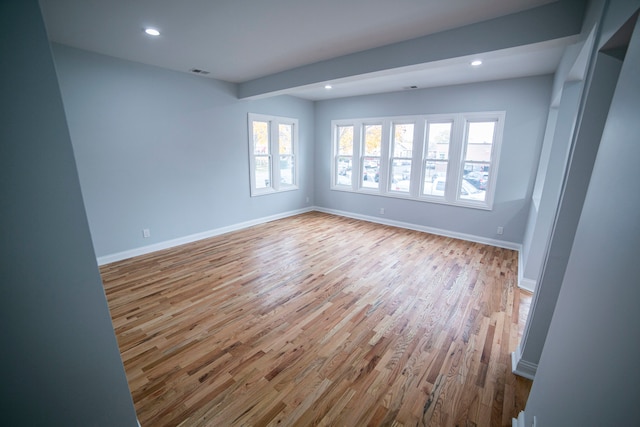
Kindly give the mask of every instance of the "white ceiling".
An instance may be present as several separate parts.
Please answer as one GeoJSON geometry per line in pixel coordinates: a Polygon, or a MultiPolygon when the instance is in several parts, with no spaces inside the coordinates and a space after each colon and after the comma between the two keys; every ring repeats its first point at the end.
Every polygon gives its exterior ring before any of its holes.
{"type": "MultiPolygon", "coordinates": [[[[301,66],[446,30],[506,15],[553,2],[547,0],[270,0],[39,0],[51,41],[74,47],[169,69],[186,72],[194,68],[210,71],[209,77],[236,83],[244,82],[301,66]],[[158,37],[149,37],[142,31],[146,27],[156,27],[162,34],[158,37]]],[[[379,72],[331,82],[334,88],[329,92],[317,85],[288,90],[283,92],[310,99],[320,99],[399,90],[414,85],[420,88],[550,73],[556,69],[564,47],[572,40],[565,39],[483,54],[484,65],[473,70],[469,66],[470,58],[458,58],[379,72]]]]}

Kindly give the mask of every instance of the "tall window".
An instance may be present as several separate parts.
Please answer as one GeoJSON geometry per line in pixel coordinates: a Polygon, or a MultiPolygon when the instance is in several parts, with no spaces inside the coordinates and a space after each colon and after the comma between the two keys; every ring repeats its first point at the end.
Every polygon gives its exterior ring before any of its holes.
{"type": "Polygon", "coordinates": [[[364,126],[364,135],[362,151],[363,153],[362,161],[361,188],[379,188],[380,174],[382,139],[382,125],[376,124],[368,124],[364,126]]]}
{"type": "Polygon", "coordinates": [[[334,166],[335,174],[334,178],[336,185],[342,185],[351,187],[353,184],[353,166],[354,144],[354,125],[340,125],[335,128],[336,134],[334,138],[336,146],[334,148],[334,152],[336,153],[334,166]]]}
{"type": "Polygon", "coordinates": [[[410,190],[411,180],[411,173],[413,157],[414,127],[414,123],[401,124],[393,123],[391,158],[390,162],[391,166],[390,183],[389,190],[408,194],[410,190]]]}
{"type": "Polygon", "coordinates": [[[468,121],[466,124],[464,147],[463,179],[462,184],[458,190],[459,199],[476,200],[480,200],[484,201],[486,197],[486,192],[492,160],[492,151],[495,135],[496,126],[497,120],[490,121],[468,121]],[[474,186],[478,191],[472,191],[474,186]]]}
{"type": "Polygon", "coordinates": [[[255,114],[249,113],[249,130],[250,170],[251,195],[256,196],[275,192],[293,190],[298,188],[297,167],[297,131],[298,123],[296,119],[255,114]]]}
{"type": "Polygon", "coordinates": [[[423,180],[422,195],[434,196],[443,198],[444,194],[448,169],[450,146],[453,122],[447,122],[439,123],[430,121],[427,125],[426,146],[423,165],[423,180]]]}
{"type": "Polygon", "coordinates": [[[366,192],[391,197],[402,197],[428,202],[442,203],[482,209],[491,209],[493,201],[505,112],[485,112],[368,119],[334,120],[332,124],[334,131],[333,156],[334,160],[332,189],[346,191],[366,192]],[[357,181],[352,178],[357,172],[359,177],[357,181]]]}

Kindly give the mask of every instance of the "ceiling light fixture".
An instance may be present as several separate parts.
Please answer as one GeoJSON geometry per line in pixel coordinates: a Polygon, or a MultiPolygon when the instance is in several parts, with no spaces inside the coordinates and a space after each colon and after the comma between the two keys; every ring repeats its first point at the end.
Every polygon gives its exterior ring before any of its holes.
{"type": "Polygon", "coordinates": [[[329,84],[327,84],[323,87],[328,90],[333,88],[332,87],[330,84],[329,84]]]}
{"type": "Polygon", "coordinates": [[[475,60],[471,62],[471,65],[475,67],[482,65],[482,61],[480,60],[475,60]]]}
{"type": "Polygon", "coordinates": [[[153,36],[159,36],[160,34],[160,33],[157,29],[151,28],[147,28],[143,31],[147,34],[153,36]]]}

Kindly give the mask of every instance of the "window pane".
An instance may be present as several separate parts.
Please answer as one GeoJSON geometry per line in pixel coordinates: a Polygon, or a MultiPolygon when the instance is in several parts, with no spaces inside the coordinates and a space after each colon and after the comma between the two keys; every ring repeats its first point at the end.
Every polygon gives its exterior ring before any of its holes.
{"type": "Polygon", "coordinates": [[[365,156],[380,156],[381,150],[381,145],[382,125],[365,125],[365,143],[364,152],[365,156]]]}
{"type": "Polygon", "coordinates": [[[491,151],[493,142],[495,126],[496,122],[468,122],[467,139],[467,145],[466,149],[465,160],[470,160],[484,162],[489,162],[491,159],[491,151]]]}
{"type": "Polygon", "coordinates": [[[485,201],[486,195],[486,190],[481,190],[477,188],[468,180],[465,177],[462,181],[459,194],[460,199],[468,200],[485,201]]]}
{"type": "Polygon", "coordinates": [[[286,155],[280,155],[280,182],[283,184],[291,185],[295,184],[294,179],[294,164],[293,157],[286,155]]]}
{"type": "Polygon", "coordinates": [[[490,167],[489,163],[471,163],[465,162],[464,167],[464,178],[469,182],[475,187],[480,190],[486,190],[489,177],[489,171],[490,167]]]}
{"type": "Polygon", "coordinates": [[[337,170],[336,184],[341,185],[352,185],[352,157],[340,156],[337,160],[337,165],[336,172],[337,170]]]}
{"type": "Polygon", "coordinates": [[[428,123],[428,145],[426,158],[431,159],[448,159],[449,151],[449,146],[451,137],[452,123],[428,123]]]}
{"type": "Polygon", "coordinates": [[[269,122],[259,121],[253,121],[253,138],[254,154],[269,154],[269,122]]]}
{"type": "Polygon", "coordinates": [[[271,186],[271,173],[269,156],[254,156],[255,168],[255,187],[259,189],[263,188],[267,188],[271,186]]]}
{"type": "Polygon", "coordinates": [[[410,188],[411,164],[411,160],[393,160],[392,167],[392,179],[390,189],[393,191],[405,192],[408,193],[410,188]]]}
{"type": "Polygon", "coordinates": [[[338,155],[351,156],[353,155],[353,147],[354,131],[353,126],[337,126],[338,138],[338,155]]]}
{"type": "Polygon", "coordinates": [[[412,158],[414,129],[414,124],[395,124],[394,130],[393,157],[397,157],[412,158]]]}
{"type": "Polygon", "coordinates": [[[424,182],[422,194],[427,195],[444,197],[445,186],[448,164],[448,162],[434,161],[427,160],[425,163],[424,182]]]}
{"type": "Polygon", "coordinates": [[[279,124],[279,154],[293,154],[292,147],[292,124],[279,124]]]}
{"type": "Polygon", "coordinates": [[[379,174],[380,160],[379,158],[365,157],[364,160],[363,175],[361,183],[362,187],[367,188],[379,188],[379,174]]]}

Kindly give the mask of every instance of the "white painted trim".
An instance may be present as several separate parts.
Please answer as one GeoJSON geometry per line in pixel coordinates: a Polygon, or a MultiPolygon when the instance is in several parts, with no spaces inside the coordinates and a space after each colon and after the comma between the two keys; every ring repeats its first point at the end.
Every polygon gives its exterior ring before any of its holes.
{"type": "Polygon", "coordinates": [[[520,345],[518,345],[515,351],[511,353],[512,372],[515,374],[531,380],[534,380],[538,365],[524,360],[522,358],[521,352],[520,345]]]}
{"type": "Polygon", "coordinates": [[[521,278],[519,281],[518,285],[521,289],[534,293],[537,283],[535,280],[525,278],[521,278]]]}
{"type": "Polygon", "coordinates": [[[141,427],[141,425],[138,418],[137,420],[136,418],[138,427],[141,427]]]}
{"type": "Polygon", "coordinates": [[[185,244],[212,237],[239,230],[253,226],[288,217],[316,210],[312,207],[306,208],[287,212],[243,222],[182,237],[165,241],[112,254],[103,256],[97,258],[98,265],[102,265],[126,259],[185,244]]]}
{"type": "Polygon", "coordinates": [[[529,292],[533,293],[535,290],[537,282],[536,280],[530,279],[524,277],[524,268],[523,251],[520,249],[518,253],[518,287],[529,292]]]}
{"type": "Polygon", "coordinates": [[[315,207],[316,211],[367,221],[380,224],[387,225],[444,236],[473,242],[480,243],[512,250],[521,251],[522,245],[517,243],[493,239],[462,233],[409,223],[364,215],[356,214],[349,212],[319,207],[315,207]]]}
{"type": "Polygon", "coordinates": [[[310,207],[302,209],[295,210],[231,225],[161,242],[116,253],[103,256],[97,258],[98,266],[158,251],[239,230],[253,226],[280,219],[312,211],[322,212],[380,224],[387,225],[449,237],[518,251],[520,254],[523,246],[517,243],[488,238],[431,227],[404,222],[357,214],[349,212],[319,207],[310,207]]]}
{"type": "Polygon", "coordinates": [[[512,418],[512,427],[525,427],[525,418],[524,411],[521,411],[519,414],[517,420],[516,418],[512,418]]]}

